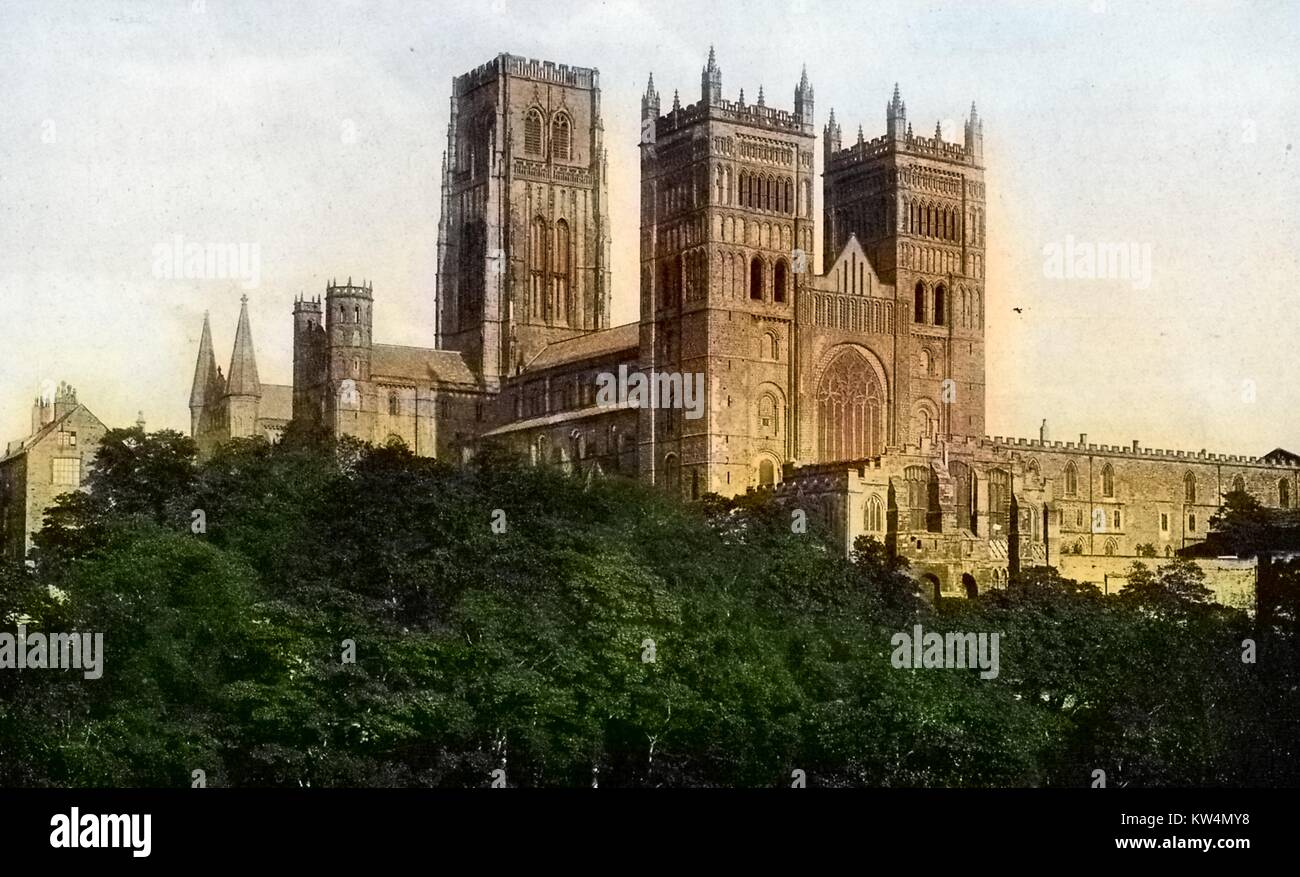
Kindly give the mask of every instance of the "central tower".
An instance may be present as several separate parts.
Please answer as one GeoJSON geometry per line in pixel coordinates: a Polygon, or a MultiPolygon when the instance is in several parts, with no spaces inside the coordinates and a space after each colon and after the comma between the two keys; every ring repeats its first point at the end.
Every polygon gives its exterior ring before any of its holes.
{"type": "Polygon", "coordinates": [[[520,370],[548,343],[608,327],[610,304],[610,243],[606,153],[603,142],[598,71],[504,54],[453,81],[447,148],[444,156],[441,213],[438,235],[437,347],[461,351],[470,367],[489,389],[499,387],[503,378],[520,370]]]}
{"type": "Polygon", "coordinates": [[[669,112],[663,114],[652,76],[642,101],[640,360],[644,371],[678,373],[687,381],[704,374],[707,402],[702,418],[688,418],[680,408],[642,409],[639,431],[641,477],[693,498],[709,491],[727,495],[744,492],[759,470],[770,472],[794,456],[787,414],[792,380],[791,344],[797,286],[813,246],[812,187],[814,153],[813,91],[805,73],[795,89],[793,111],[768,106],[761,86],[754,102],[747,103],[743,89],[733,101],[722,97],[722,73],[712,49],[701,73],[701,99],[685,107],[675,94],[669,112]]]}

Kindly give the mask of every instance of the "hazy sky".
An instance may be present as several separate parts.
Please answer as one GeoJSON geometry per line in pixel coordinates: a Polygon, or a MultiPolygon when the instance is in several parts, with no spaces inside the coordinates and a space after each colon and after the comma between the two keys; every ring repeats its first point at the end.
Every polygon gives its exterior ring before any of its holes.
{"type": "Polygon", "coordinates": [[[1280,444],[1300,452],[1297,259],[1300,3],[972,2],[569,2],[353,2],[4,0],[0,16],[0,443],[26,433],[31,400],[44,379],[75,384],[81,400],[110,425],[127,425],[142,408],[151,428],[188,428],[188,395],[203,312],[210,309],[219,363],[227,364],[242,293],[240,281],[155,278],[155,246],[173,241],[257,244],[261,281],[248,292],[261,376],[266,383],[291,381],[290,312],[295,293],[318,294],[332,276],[374,281],[377,336],[383,342],[431,346],[438,189],[451,79],[504,51],[599,68],[611,168],[616,322],[636,319],[638,102],[650,69],[667,104],[674,88],[693,103],[710,42],[715,43],[727,98],[765,86],[768,105],[788,107],[803,63],[815,87],[818,131],[833,106],[849,141],[860,123],[869,139],[883,132],[885,103],[898,80],[916,132],[930,137],[938,120],[957,132],[973,99],[984,119],[988,210],[988,429],[991,434],[1033,436],[1047,417],[1050,437],[1199,450],[1260,454],[1280,444]],[[1150,253],[1150,279],[1052,277],[1045,253],[1074,244],[1120,244],[1150,253]]]}

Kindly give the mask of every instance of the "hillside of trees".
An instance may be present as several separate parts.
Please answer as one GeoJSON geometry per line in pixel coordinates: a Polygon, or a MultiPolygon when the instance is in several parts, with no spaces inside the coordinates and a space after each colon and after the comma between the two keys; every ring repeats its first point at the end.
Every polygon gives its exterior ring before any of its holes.
{"type": "MultiPolygon", "coordinates": [[[[187,786],[201,769],[209,786],[488,786],[499,769],[510,787],[786,786],[803,770],[809,787],[1088,786],[1104,770],[1108,787],[1300,785],[1300,657],[1294,608],[1270,612],[1268,626],[1211,602],[1195,565],[1183,559],[1135,572],[1131,588],[1111,598],[1045,568],[1029,569],[1001,590],[932,607],[878,543],[863,539],[851,561],[827,546],[816,531],[791,533],[789,514],[755,500],[709,498],[688,507],[622,478],[579,478],[488,451],[464,468],[414,456],[401,446],[237,441],[202,463],[188,437],[130,429],[107,434],[85,492],[64,496],[48,516],[29,565],[0,568],[0,631],[103,631],[106,657],[102,679],[71,671],[0,669],[0,786],[187,786]],[[893,668],[890,637],[917,624],[929,631],[1000,632],[1000,673],[983,680],[977,670],[893,668]]],[[[1300,567],[1281,573],[1295,594],[1300,567]]]]}

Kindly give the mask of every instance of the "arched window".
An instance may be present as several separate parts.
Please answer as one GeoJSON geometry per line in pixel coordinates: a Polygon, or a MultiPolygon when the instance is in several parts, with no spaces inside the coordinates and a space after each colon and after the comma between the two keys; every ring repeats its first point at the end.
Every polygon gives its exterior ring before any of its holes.
{"type": "Polygon", "coordinates": [[[1166,545],[1164,549],[1164,553],[1166,557],[1171,557],[1173,553],[1172,545],[1166,545]]]}
{"type": "Polygon", "coordinates": [[[975,495],[973,474],[969,466],[963,462],[954,459],[949,462],[949,473],[952,480],[956,512],[956,521],[958,529],[973,530],[974,506],[973,500],[975,495]]]}
{"type": "Polygon", "coordinates": [[[658,485],[670,491],[675,492],[680,491],[680,468],[678,456],[673,453],[668,453],[663,459],[662,467],[658,473],[658,485]]]}
{"type": "Polygon", "coordinates": [[[1072,461],[1067,463],[1064,472],[1064,491],[1067,496],[1072,496],[1076,495],[1078,486],[1077,471],[1075,465],[1072,461]]]}
{"type": "Polygon", "coordinates": [[[1010,509],[1010,475],[1005,470],[995,469],[988,472],[988,514],[991,527],[990,534],[996,537],[1006,537],[1009,531],[1010,509]]]}
{"type": "Polygon", "coordinates": [[[928,411],[924,408],[917,408],[915,421],[918,441],[922,438],[933,438],[934,434],[934,424],[933,419],[928,411]]]}
{"type": "Polygon", "coordinates": [[[398,393],[394,390],[389,392],[388,399],[388,411],[389,415],[395,416],[399,414],[400,406],[398,393]]]}
{"type": "Polygon", "coordinates": [[[533,108],[528,111],[525,117],[524,131],[525,153],[533,155],[542,155],[542,116],[540,110],[533,108]]]}
{"type": "Polygon", "coordinates": [[[1103,468],[1101,473],[1102,481],[1102,492],[1104,497],[1114,497],[1114,481],[1113,470],[1110,464],[1106,464],[1103,468]]]}
{"type": "Polygon", "coordinates": [[[1185,504],[1196,504],[1196,494],[1197,490],[1195,477],[1193,473],[1189,472],[1185,474],[1184,485],[1185,504]]]}
{"type": "Polygon", "coordinates": [[[923,375],[929,376],[932,370],[932,354],[928,348],[922,348],[920,352],[920,370],[923,375]]]}
{"type": "Polygon", "coordinates": [[[778,433],[778,407],[775,399],[769,394],[764,394],[760,399],[758,407],[758,433],[761,438],[775,438],[778,433]]]}
{"type": "Polygon", "coordinates": [[[771,460],[765,458],[759,461],[758,472],[758,480],[760,486],[769,486],[775,484],[775,466],[771,460]]]}
{"type": "Polygon", "coordinates": [[[559,113],[552,122],[551,137],[552,157],[559,160],[569,160],[571,153],[571,126],[568,116],[563,113],[559,113]]]}
{"type": "Polygon", "coordinates": [[[1240,493],[1245,491],[1245,487],[1244,480],[1241,475],[1238,475],[1233,477],[1232,486],[1232,491],[1240,493]]]}
{"type": "Polygon", "coordinates": [[[751,299],[758,300],[762,300],[764,290],[763,265],[762,261],[758,257],[754,257],[751,262],[750,269],[750,286],[749,295],[751,299]]]}
{"type": "Polygon", "coordinates": [[[929,493],[930,471],[926,466],[907,466],[904,473],[908,508],[908,530],[928,530],[927,524],[929,505],[929,493]]]}
{"type": "Polygon", "coordinates": [[[1278,486],[1279,506],[1284,509],[1290,509],[1290,486],[1289,482],[1285,477],[1279,480],[1278,486]]]}
{"type": "Polygon", "coordinates": [[[541,321],[546,318],[545,297],[545,274],[547,262],[547,226],[543,217],[537,215],[530,224],[528,261],[530,282],[529,289],[529,304],[530,316],[541,321]]]}
{"type": "Polygon", "coordinates": [[[779,360],[779,342],[775,332],[765,332],[759,340],[759,355],[760,359],[771,360],[779,360]]]}
{"type": "Polygon", "coordinates": [[[555,224],[555,244],[553,260],[553,286],[555,306],[558,316],[562,321],[571,322],[573,314],[573,304],[570,299],[570,235],[568,223],[562,219],[555,224]]]}
{"type": "Polygon", "coordinates": [[[925,288],[923,282],[918,281],[915,287],[914,294],[914,323],[925,323],[925,288]]]}
{"type": "Polygon", "coordinates": [[[864,529],[868,532],[882,532],[884,528],[884,508],[879,496],[874,494],[868,498],[864,508],[864,529]]]}
{"type": "Polygon", "coordinates": [[[1115,556],[1118,548],[1116,541],[1113,539],[1107,539],[1104,548],[1104,552],[1106,556],[1115,556]]]}
{"type": "Polygon", "coordinates": [[[776,263],[774,270],[774,301],[783,304],[786,300],[787,276],[787,269],[785,259],[779,259],[776,263]]]}
{"type": "Polygon", "coordinates": [[[945,294],[946,290],[944,284],[940,284],[935,287],[934,294],[933,321],[935,325],[944,325],[945,315],[945,294]]]}
{"type": "Polygon", "coordinates": [[[845,349],[831,360],[817,383],[816,397],[818,457],[821,463],[878,456],[884,445],[885,427],[883,413],[885,394],[880,380],[868,360],[856,349],[845,349]]]}

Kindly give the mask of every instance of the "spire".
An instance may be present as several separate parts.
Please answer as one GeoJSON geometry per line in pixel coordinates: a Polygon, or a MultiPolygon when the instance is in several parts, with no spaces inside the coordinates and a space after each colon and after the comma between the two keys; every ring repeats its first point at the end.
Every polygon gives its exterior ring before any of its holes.
{"type": "Polygon", "coordinates": [[[722,92],[721,71],[717,64],[714,48],[711,44],[706,66],[702,69],[701,84],[702,98],[706,104],[716,103],[722,101],[722,92]]]}
{"type": "Polygon", "coordinates": [[[757,107],[765,107],[765,103],[764,90],[762,85],[760,83],[760,87],[757,100],[757,107]]]}
{"type": "Polygon", "coordinates": [[[942,142],[942,134],[941,121],[936,121],[935,136],[936,141],[942,142]]]}
{"type": "Polygon", "coordinates": [[[254,352],[246,295],[241,300],[241,309],[228,377],[227,394],[239,396],[262,396],[254,352]]]}
{"type": "Polygon", "coordinates": [[[744,91],[742,87],[739,92],[739,96],[738,100],[739,104],[743,106],[745,102],[744,95],[744,91]]]}
{"type": "Polygon", "coordinates": [[[808,77],[806,64],[803,64],[801,71],[801,79],[799,85],[799,90],[807,92],[811,90],[808,77]]]}
{"type": "Polygon", "coordinates": [[[675,112],[681,109],[680,99],[679,94],[677,90],[674,91],[673,106],[673,111],[675,112]]]}
{"type": "Polygon", "coordinates": [[[211,336],[209,317],[205,311],[190,401],[191,409],[201,408],[206,404],[215,400],[209,398],[208,393],[213,387],[217,374],[217,369],[211,336]]]}
{"type": "Polygon", "coordinates": [[[904,132],[911,129],[906,120],[906,109],[905,104],[902,100],[899,85],[896,81],[891,101],[886,106],[886,135],[889,140],[895,140],[902,139],[904,132]]]}

